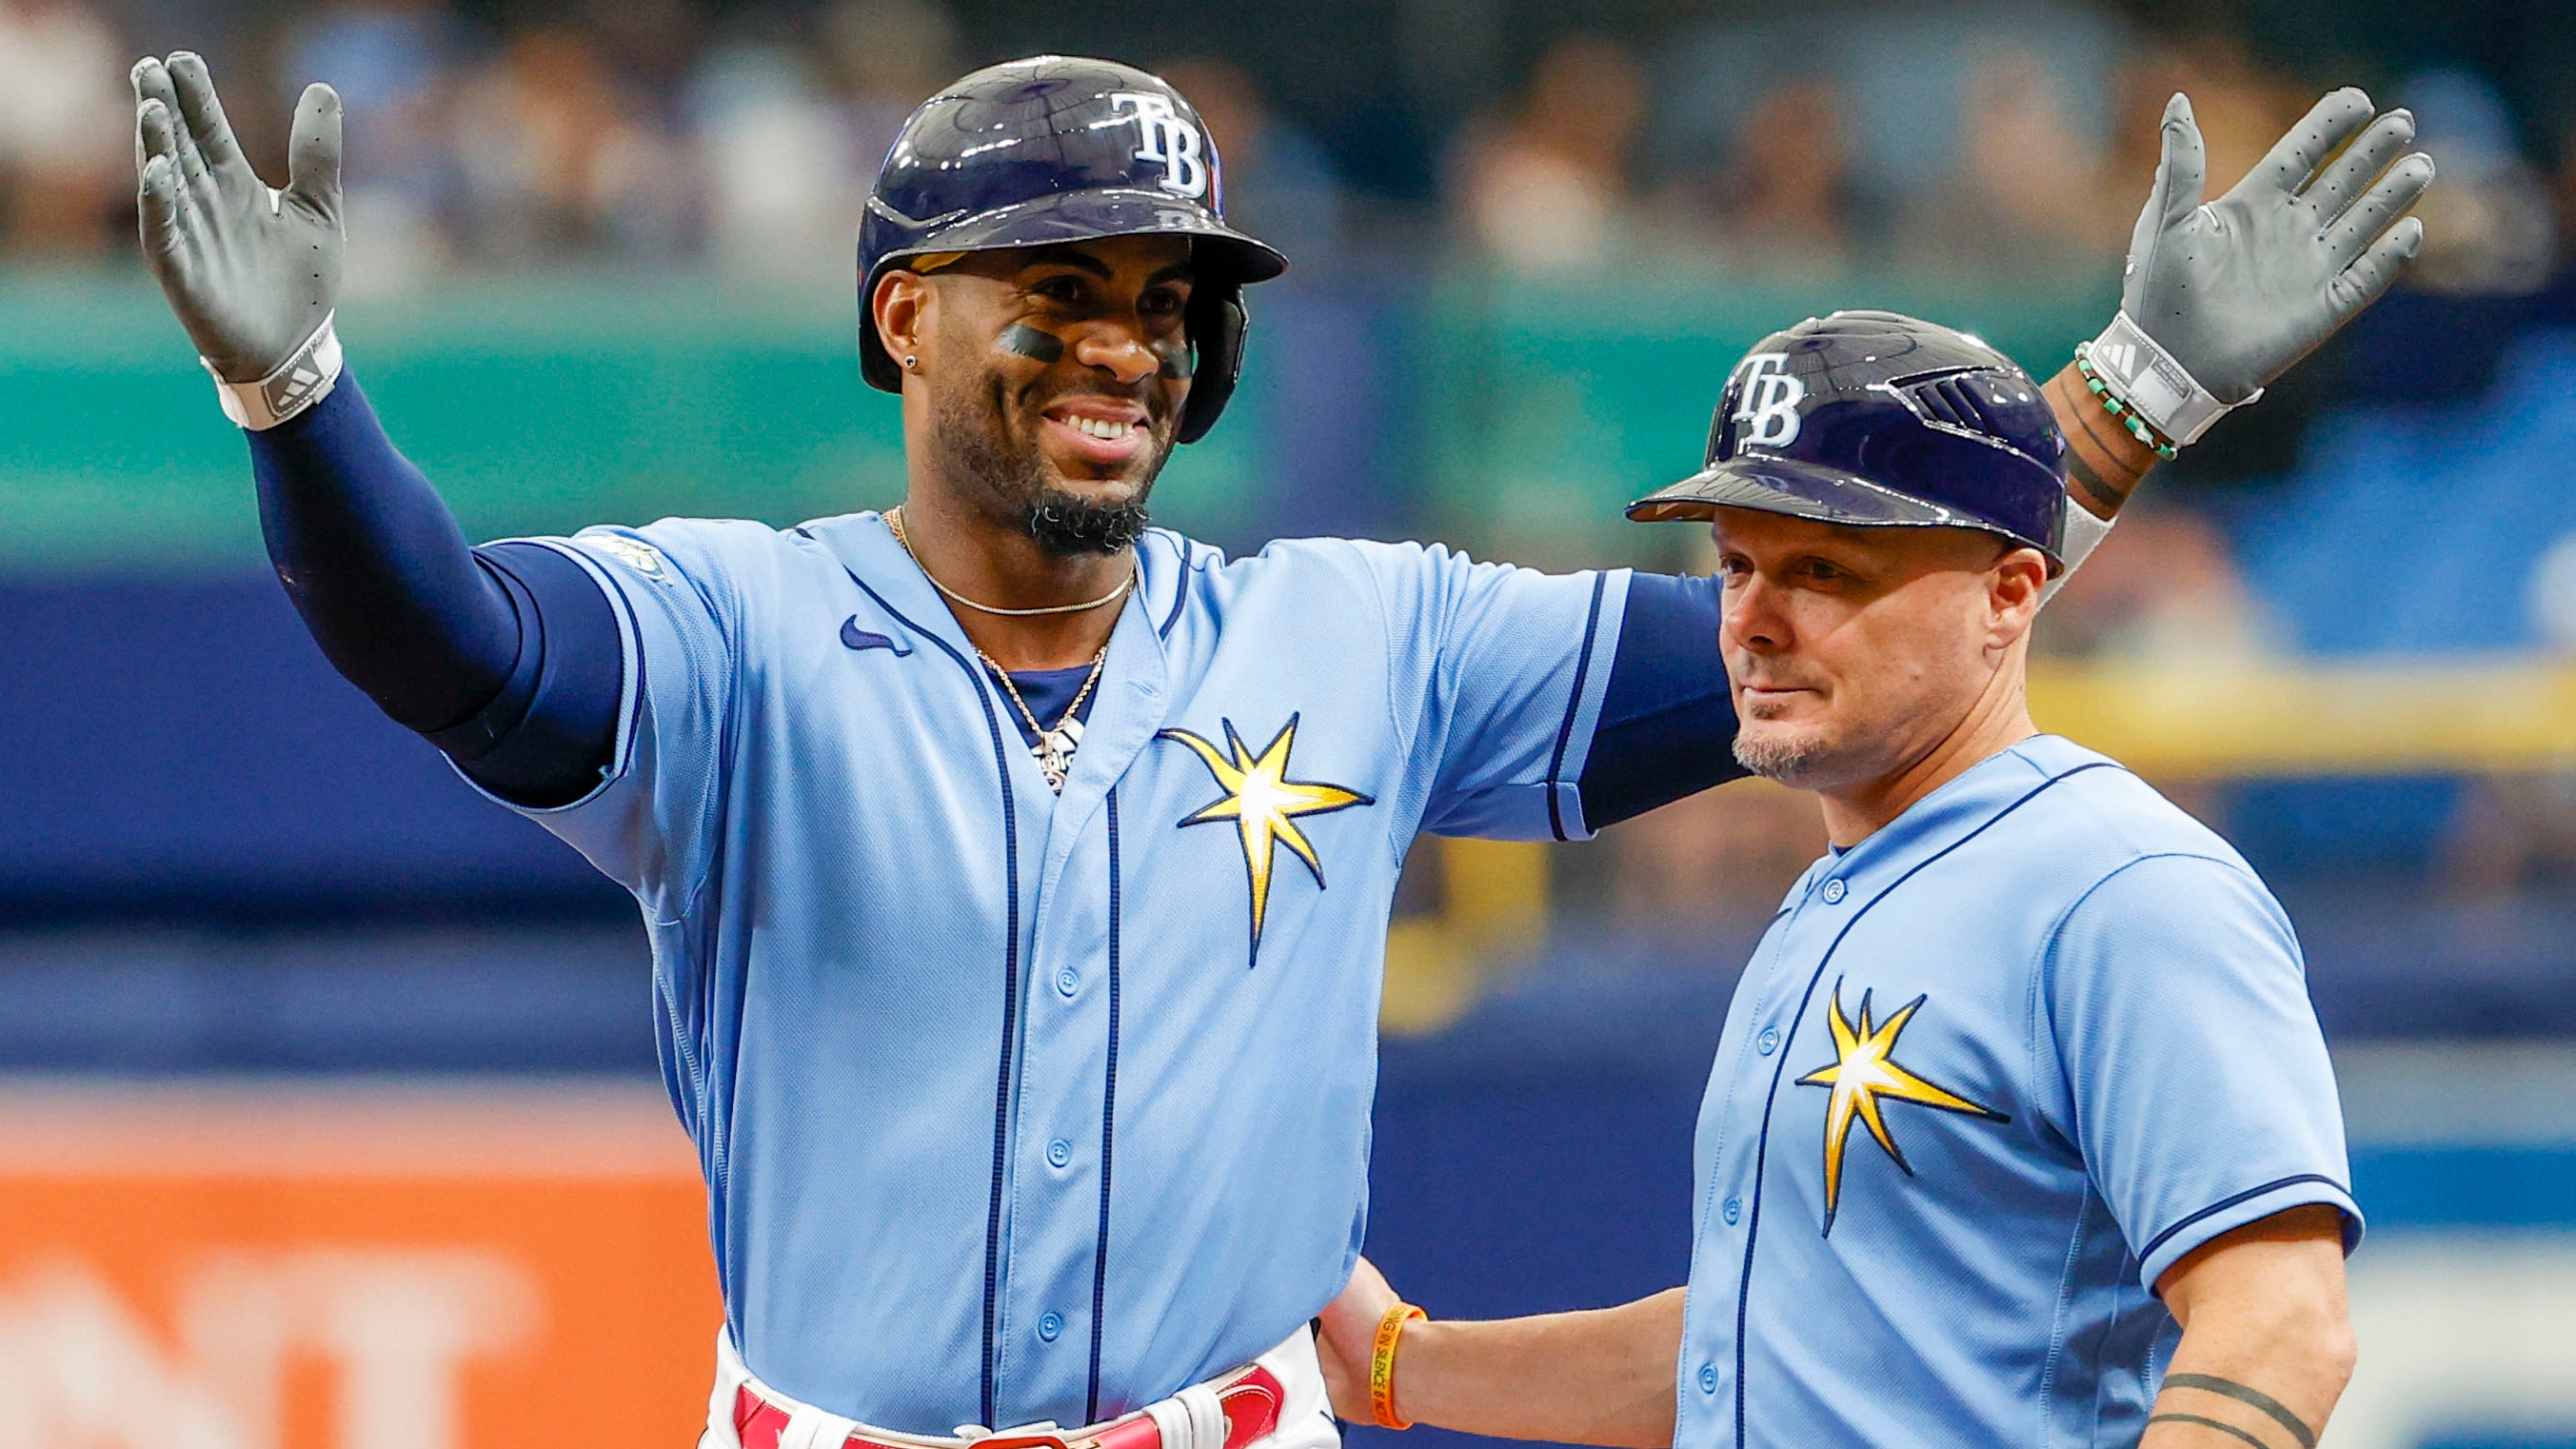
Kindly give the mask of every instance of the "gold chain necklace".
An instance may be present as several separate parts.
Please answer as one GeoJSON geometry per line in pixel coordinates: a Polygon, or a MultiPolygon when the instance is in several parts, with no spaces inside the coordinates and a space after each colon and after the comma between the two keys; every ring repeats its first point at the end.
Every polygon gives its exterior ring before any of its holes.
{"type": "Polygon", "coordinates": [[[1102,675],[1108,646],[1104,644],[1091,662],[1089,675],[1052,729],[1043,728],[1020,693],[1009,672],[978,647],[978,656],[1000,681],[1037,742],[1030,749],[1051,789],[1060,794],[1069,772],[1070,761],[1081,740],[1082,726],[1076,715],[1102,675]]]}
{"type": "MultiPolygon", "coordinates": [[[[1083,731],[1076,715],[1103,673],[1108,645],[1104,643],[1090,664],[1088,676],[1053,728],[1043,726],[1022,696],[1009,672],[982,650],[976,647],[978,657],[1000,682],[1036,742],[1030,748],[1050,788],[1060,795],[1083,731]]],[[[1134,572],[1111,593],[1089,603],[1028,609],[1006,609],[980,604],[955,593],[930,574],[908,544],[898,507],[884,515],[890,530],[900,546],[938,591],[956,602],[985,613],[1016,617],[1073,613],[1095,609],[1124,596],[1136,584],[1134,572]]]]}
{"type": "Polygon", "coordinates": [[[932,575],[910,546],[901,518],[902,508],[898,506],[884,514],[885,520],[894,538],[938,592],[953,602],[982,613],[1005,617],[1035,617],[1087,612],[1120,600],[1136,586],[1135,570],[1112,591],[1089,602],[1028,608],[1007,608],[989,605],[970,599],[955,591],[932,575]]]}

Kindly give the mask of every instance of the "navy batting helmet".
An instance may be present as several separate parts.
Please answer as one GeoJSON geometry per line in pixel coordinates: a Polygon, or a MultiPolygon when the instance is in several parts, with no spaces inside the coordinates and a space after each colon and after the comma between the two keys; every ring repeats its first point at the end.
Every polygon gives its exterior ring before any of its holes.
{"type": "Polygon", "coordinates": [[[1191,239],[1196,273],[1187,321],[1197,367],[1176,437],[1186,443],[1205,435],[1236,387],[1247,320],[1241,286],[1277,276],[1287,265],[1280,253],[1223,223],[1220,158],[1196,112],[1176,90],[1152,74],[1110,61],[1041,55],[974,71],[927,101],[907,120],[886,158],[865,208],[858,239],[862,371],[868,383],[884,391],[900,391],[902,375],[872,323],[871,299],[880,276],[906,259],[931,254],[1031,247],[1125,235],[1181,235],[1191,239]]]}
{"type": "Polygon", "coordinates": [[[2062,567],[2066,441],[2038,385],[2010,359],[1974,337],[1914,318],[1880,311],[1846,311],[1808,320],[1763,340],[1732,370],[1714,417],[1703,471],[1628,506],[1627,517],[1642,521],[1710,518],[1721,505],[1857,526],[1946,526],[1981,530],[2042,551],[2053,574],[2062,567]]]}

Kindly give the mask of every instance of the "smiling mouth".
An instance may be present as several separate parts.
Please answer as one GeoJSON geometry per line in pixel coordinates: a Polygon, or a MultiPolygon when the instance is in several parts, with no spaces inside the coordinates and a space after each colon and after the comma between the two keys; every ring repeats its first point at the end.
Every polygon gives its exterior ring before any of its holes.
{"type": "Polygon", "coordinates": [[[1100,466],[1117,466],[1137,458],[1152,436],[1147,415],[1140,406],[1107,398],[1087,397],[1056,403],[1042,413],[1044,434],[1060,451],[1084,463],[1100,466]]]}

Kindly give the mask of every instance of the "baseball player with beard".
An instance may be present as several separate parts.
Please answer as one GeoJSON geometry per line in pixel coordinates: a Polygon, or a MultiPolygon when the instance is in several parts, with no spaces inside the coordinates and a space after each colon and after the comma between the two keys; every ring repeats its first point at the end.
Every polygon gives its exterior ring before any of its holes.
{"type": "MultiPolygon", "coordinates": [[[[1548,577],[1427,547],[1310,539],[1238,559],[1145,523],[1148,492],[1171,448],[1204,435],[1235,385],[1248,320],[1243,293],[1285,261],[1224,222],[1219,154],[1186,100],[1151,74],[1108,62],[1044,56],[974,72],[921,106],[887,157],[859,229],[860,360],[868,382],[900,397],[908,466],[904,505],[788,527],[688,519],[472,547],[372,414],[331,322],[342,262],[339,100],[317,85],[298,104],[284,192],[251,172],[196,56],[136,67],[143,251],[249,444],[269,551],[289,595],[333,665],[498,801],[545,824],[635,893],[649,933],[663,1075],[702,1161],[725,1309],[707,1443],[1244,1449],[1333,1438],[1307,1320],[1343,1286],[1360,1243],[1383,937],[1400,862],[1418,832],[1570,839],[1737,775],[1713,583],[1612,571],[1548,577]]],[[[2198,136],[2179,114],[2117,328],[2184,413],[2246,400],[2380,291],[2419,233],[2393,221],[2425,179],[2407,120],[2346,91],[2324,101],[2281,152],[2298,174],[2198,207],[2198,136]]],[[[2047,393],[2072,430],[2092,537],[2153,460],[2069,371],[2047,393]]]]}

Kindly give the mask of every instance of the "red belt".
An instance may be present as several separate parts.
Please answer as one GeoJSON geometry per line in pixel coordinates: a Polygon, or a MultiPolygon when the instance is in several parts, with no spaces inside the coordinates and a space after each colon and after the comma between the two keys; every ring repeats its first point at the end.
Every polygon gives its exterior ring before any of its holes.
{"type": "MultiPolygon", "coordinates": [[[[1139,1411],[1101,1425],[1065,1432],[1003,1432],[973,1442],[973,1449],[1162,1449],[1161,1432],[1153,1417],[1139,1411]]],[[[1218,1388],[1218,1401],[1228,1425],[1224,1449],[1241,1449],[1277,1430],[1284,1403],[1283,1387],[1268,1369],[1255,1365],[1218,1388]]],[[[791,1417],[789,1411],[769,1402],[747,1385],[738,1391],[734,1419],[742,1449],[776,1449],[791,1417]]],[[[852,1433],[845,1442],[850,1449],[921,1449],[920,1445],[872,1439],[864,1431],[852,1433]]]]}

